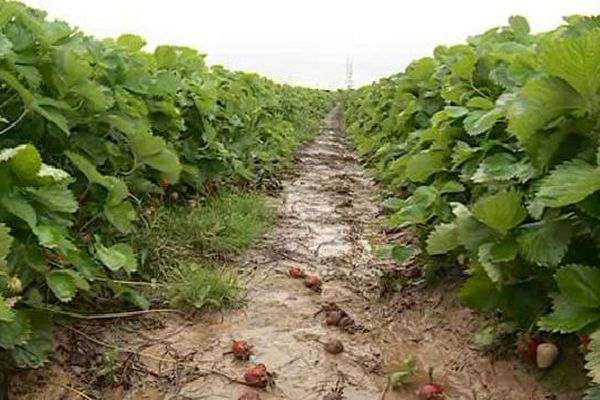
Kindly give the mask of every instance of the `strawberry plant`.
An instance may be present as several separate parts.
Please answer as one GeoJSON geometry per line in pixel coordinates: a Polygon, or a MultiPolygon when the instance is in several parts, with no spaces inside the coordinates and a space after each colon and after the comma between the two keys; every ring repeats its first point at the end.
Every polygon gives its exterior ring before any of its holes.
{"type": "MultiPolygon", "coordinates": [[[[600,222],[599,201],[600,79],[600,25],[597,17],[572,16],[565,19],[566,23],[553,31],[532,35],[524,17],[513,16],[506,27],[493,28],[482,34],[469,37],[466,44],[436,47],[433,56],[413,61],[405,71],[345,94],[346,122],[358,150],[387,194],[388,224],[401,227],[412,227],[418,234],[426,265],[447,264],[448,259],[461,260],[466,278],[459,294],[464,304],[482,312],[498,312],[525,330],[535,327],[552,332],[568,333],[575,332],[593,333],[598,330],[596,293],[600,293],[598,245],[600,222]]],[[[587,355],[591,379],[599,384],[596,349],[587,355]]]]}
{"type": "Polygon", "coordinates": [[[289,159],[298,143],[309,138],[317,120],[329,105],[330,95],[326,92],[278,84],[260,76],[206,65],[202,54],[191,48],[163,45],[150,53],[144,50],[145,40],[129,33],[116,39],[97,40],[69,26],[66,22],[47,20],[45,13],[17,2],[0,0],[0,354],[9,354],[13,365],[25,367],[42,364],[49,350],[53,314],[76,308],[79,297],[91,300],[114,298],[138,308],[148,308],[148,299],[125,282],[140,279],[137,273],[139,258],[133,238],[141,222],[154,217],[157,202],[167,198],[174,202],[215,193],[219,186],[246,186],[271,175],[289,159]]]}

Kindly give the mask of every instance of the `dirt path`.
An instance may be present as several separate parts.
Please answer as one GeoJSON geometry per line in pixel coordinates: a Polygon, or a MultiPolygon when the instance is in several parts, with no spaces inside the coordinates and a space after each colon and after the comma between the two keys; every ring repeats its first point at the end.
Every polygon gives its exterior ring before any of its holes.
{"type": "Polygon", "coordinates": [[[266,239],[239,260],[243,283],[246,288],[246,306],[217,315],[205,316],[191,323],[177,317],[163,317],[160,328],[148,332],[120,329],[119,342],[151,357],[136,357],[136,368],[147,374],[145,387],[123,397],[135,399],[171,398],[176,399],[238,399],[241,393],[254,391],[219,374],[240,379],[249,363],[237,361],[223,354],[233,339],[246,339],[254,345],[255,354],[252,361],[263,363],[277,375],[275,388],[260,392],[261,399],[320,400],[338,384],[347,400],[414,399],[417,385],[426,382],[426,367],[435,367],[436,377],[445,388],[448,399],[544,399],[533,378],[514,362],[499,361],[492,364],[488,358],[467,348],[468,334],[481,322],[459,305],[451,291],[437,291],[416,295],[412,298],[379,299],[374,269],[380,261],[373,259],[371,244],[377,242],[376,217],[377,209],[376,190],[351,151],[339,125],[340,111],[337,107],[329,115],[319,136],[300,150],[296,158],[293,176],[284,181],[278,222],[266,239]],[[409,356],[415,356],[418,367],[414,384],[399,392],[386,391],[387,375],[394,364],[409,356]],[[323,324],[323,315],[313,316],[320,306],[334,300],[363,328],[350,333],[323,324]],[[322,293],[315,293],[287,275],[288,268],[294,264],[323,279],[322,293]],[[334,336],[342,341],[346,350],[338,355],[326,354],[321,343],[334,336]],[[401,306],[406,309],[398,316],[394,311],[401,306]],[[149,338],[155,345],[147,345],[149,338]]]}

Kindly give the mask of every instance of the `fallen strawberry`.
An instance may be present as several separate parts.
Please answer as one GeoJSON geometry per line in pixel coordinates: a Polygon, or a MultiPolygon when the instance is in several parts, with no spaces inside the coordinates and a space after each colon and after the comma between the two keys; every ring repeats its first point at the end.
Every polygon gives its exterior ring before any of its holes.
{"type": "Polygon", "coordinates": [[[223,354],[233,354],[236,359],[243,360],[248,360],[253,354],[252,350],[253,346],[249,344],[244,340],[234,340],[229,351],[223,354]]]}
{"type": "Polygon", "coordinates": [[[238,399],[239,400],[261,400],[261,398],[259,394],[255,392],[243,392],[238,399]]]}
{"type": "Polygon", "coordinates": [[[328,353],[333,354],[338,354],[344,351],[344,347],[340,340],[335,338],[331,338],[324,344],[324,348],[328,353]]]}
{"type": "Polygon", "coordinates": [[[304,280],[304,285],[309,288],[315,291],[316,292],[321,292],[322,287],[322,283],[319,277],[312,275],[307,275],[304,280]]]}
{"type": "Polygon", "coordinates": [[[433,368],[429,368],[429,383],[420,387],[418,393],[418,400],[437,400],[443,398],[443,390],[442,386],[433,382],[433,368]]]}
{"type": "Polygon", "coordinates": [[[347,314],[341,310],[337,310],[339,311],[331,311],[326,313],[325,316],[325,324],[329,326],[337,326],[342,318],[347,314]]]}
{"type": "Polygon", "coordinates": [[[267,366],[261,363],[247,368],[244,374],[244,380],[248,385],[253,386],[264,388],[268,386],[274,386],[275,382],[275,375],[267,371],[267,366]]]}
{"type": "Polygon", "coordinates": [[[291,266],[288,271],[288,275],[293,278],[303,278],[305,277],[305,273],[302,268],[301,268],[298,266],[291,266]]]}

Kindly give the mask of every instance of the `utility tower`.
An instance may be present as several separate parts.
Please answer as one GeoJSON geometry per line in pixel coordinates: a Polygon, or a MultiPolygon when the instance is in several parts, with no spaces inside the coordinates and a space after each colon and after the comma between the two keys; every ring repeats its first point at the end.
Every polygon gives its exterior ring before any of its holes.
{"type": "Polygon", "coordinates": [[[347,89],[352,89],[354,84],[353,79],[353,62],[351,58],[347,57],[346,60],[346,80],[345,82],[347,89]]]}

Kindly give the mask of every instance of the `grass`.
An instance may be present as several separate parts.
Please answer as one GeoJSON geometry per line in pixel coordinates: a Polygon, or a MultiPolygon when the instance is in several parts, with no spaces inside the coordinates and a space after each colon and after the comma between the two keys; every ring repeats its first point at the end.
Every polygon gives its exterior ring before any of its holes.
{"type": "Polygon", "coordinates": [[[170,271],[167,282],[167,288],[168,296],[172,305],[180,307],[193,307],[199,310],[208,307],[217,309],[233,304],[238,298],[238,290],[237,279],[234,273],[222,267],[206,266],[193,263],[184,263],[170,271]]]}
{"type": "Polygon", "coordinates": [[[194,262],[201,260],[207,263],[224,260],[247,248],[264,233],[274,220],[275,213],[266,196],[250,192],[222,192],[200,204],[181,206],[162,207],[156,210],[156,218],[152,225],[136,238],[136,246],[143,254],[144,274],[149,278],[161,278],[163,273],[184,262],[194,262]]]}
{"type": "Polygon", "coordinates": [[[238,286],[235,273],[223,266],[234,255],[247,248],[261,236],[273,222],[275,217],[275,210],[266,196],[251,192],[222,192],[204,201],[186,205],[170,206],[163,206],[157,209],[154,221],[135,238],[135,246],[141,255],[142,261],[141,275],[148,280],[155,280],[166,286],[164,297],[174,306],[201,309],[208,307],[219,308],[232,304],[238,297],[238,286]]]}

